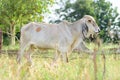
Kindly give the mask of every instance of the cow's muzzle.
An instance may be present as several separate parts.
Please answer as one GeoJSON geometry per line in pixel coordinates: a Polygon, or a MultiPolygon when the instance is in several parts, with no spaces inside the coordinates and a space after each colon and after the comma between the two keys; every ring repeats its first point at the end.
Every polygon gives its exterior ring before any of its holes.
{"type": "Polygon", "coordinates": [[[100,32],[100,28],[98,27],[96,28],[95,29],[95,33],[99,33],[100,32]]]}

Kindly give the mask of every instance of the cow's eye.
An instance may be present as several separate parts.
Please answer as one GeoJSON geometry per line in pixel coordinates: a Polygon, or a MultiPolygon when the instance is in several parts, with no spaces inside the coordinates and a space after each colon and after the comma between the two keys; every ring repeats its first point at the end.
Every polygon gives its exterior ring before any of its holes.
{"type": "Polygon", "coordinates": [[[91,22],[91,20],[88,20],[88,22],[91,22]]]}

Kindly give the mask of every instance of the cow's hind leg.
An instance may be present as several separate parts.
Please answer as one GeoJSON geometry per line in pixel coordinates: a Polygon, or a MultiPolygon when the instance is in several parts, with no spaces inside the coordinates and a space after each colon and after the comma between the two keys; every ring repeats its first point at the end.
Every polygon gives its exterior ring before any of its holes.
{"type": "Polygon", "coordinates": [[[22,44],[20,47],[20,49],[17,55],[17,62],[20,63],[21,61],[21,59],[27,46],[28,45],[22,44]]]}
{"type": "Polygon", "coordinates": [[[27,59],[28,63],[32,64],[31,55],[29,54],[31,54],[33,50],[32,46],[30,46],[27,51],[25,55],[26,59],[27,59]]]}

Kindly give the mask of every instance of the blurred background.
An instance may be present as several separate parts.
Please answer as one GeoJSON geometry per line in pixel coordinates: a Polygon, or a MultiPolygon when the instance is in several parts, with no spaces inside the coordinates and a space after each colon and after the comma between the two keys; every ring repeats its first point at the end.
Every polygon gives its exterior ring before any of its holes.
{"type": "Polygon", "coordinates": [[[119,43],[120,35],[120,5],[119,0],[0,0],[0,29],[2,30],[3,40],[3,45],[17,45],[20,38],[20,30],[22,26],[30,22],[39,22],[54,23],[58,23],[62,21],[62,20],[66,20],[70,22],[73,22],[81,18],[85,15],[89,15],[93,16],[96,20],[101,30],[99,37],[104,43],[119,43]]]}
{"type": "MultiPolygon", "coordinates": [[[[120,0],[0,0],[0,80],[120,80],[120,47],[118,44],[120,40],[120,0]],[[49,50],[44,50],[46,51],[40,50],[41,51],[35,50],[32,54],[31,53],[32,57],[33,64],[31,65],[27,63],[26,59],[21,60],[21,64],[17,64],[16,61],[16,55],[18,54],[19,46],[20,34],[20,30],[24,25],[29,23],[30,22],[43,22],[51,24],[61,22],[62,20],[66,20],[70,22],[73,22],[83,17],[85,15],[90,15],[94,17],[97,23],[101,30],[98,36],[99,37],[95,39],[100,43],[103,43],[100,46],[95,44],[94,45],[95,41],[94,39],[92,43],[90,40],[86,40],[88,42],[86,45],[90,50],[94,50],[93,54],[92,55],[86,54],[80,50],[75,52],[74,50],[73,54],[69,55],[69,62],[64,64],[62,61],[53,61],[55,55],[50,53],[55,53],[58,51],[54,50],[55,51],[49,50]],[[89,41],[91,42],[90,44],[89,41]]],[[[26,50],[29,49],[28,47],[26,50]]]]}

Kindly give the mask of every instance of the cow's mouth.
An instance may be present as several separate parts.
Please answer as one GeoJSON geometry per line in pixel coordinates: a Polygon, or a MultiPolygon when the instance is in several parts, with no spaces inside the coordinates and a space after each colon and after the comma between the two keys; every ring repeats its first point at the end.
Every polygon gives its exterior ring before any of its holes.
{"type": "Polygon", "coordinates": [[[94,34],[90,34],[90,38],[94,38],[94,34]]]}
{"type": "Polygon", "coordinates": [[[90,34],[90,37],[88,37],[92,40],[95,39],[98,35],[100,33],[96,33],[94,34],[90,34]]]}
{"type": "Polygon", "coordinates": [[[95,39],[95,35],[94,34],[90,34],[89,40],[90,39],[92,41],[95,39]]]}

